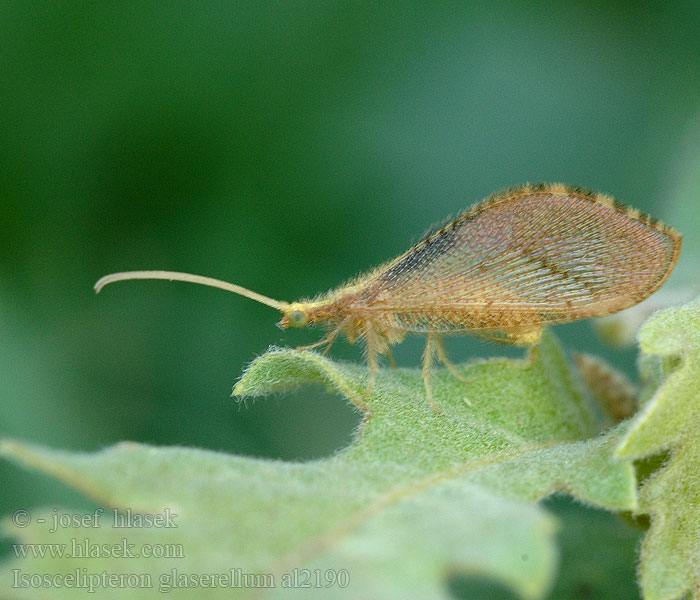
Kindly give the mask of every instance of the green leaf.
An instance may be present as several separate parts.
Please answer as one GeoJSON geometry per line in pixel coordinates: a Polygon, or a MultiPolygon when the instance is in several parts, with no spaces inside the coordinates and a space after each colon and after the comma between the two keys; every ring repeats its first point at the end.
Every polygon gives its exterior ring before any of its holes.
{"type": "MultiPolygon", "coordinates": [[[[577,389],[559,346],[548,334],[525,361],[500,359],[474,363],[462,368],[470,383],[464,383],[439,370],[434,375],[434,390],[444,412],[435,412],[425,400],[420,370],[381,370],[372,394],[366,398],[367,372],[365,367],[334,363],[316,353],[274,349],[255,360],[236,386],[237,395],[259,396],[311,383],[322,384],[368,410],[355,442],[331,458],[300,464],[240,457],[187,448],[157,448],[127,442],[94,454],[65,453],[6,440],[0,449],[6,457],[53,475],[109,506],[123,511],[176,514],[176,528],[126,529],[111,527],[112,514],[105,514],[100,528],[64,527],[50,534],[51,510],[35,514],[30,526],[18,529],[8,518],[3,525],[5,533],[26,543],[69,543],[72,538],[103,544],[119,544],[124,537],[138,549],[141,544],[180,544],[184,557],[112,559],[25,558],[8,560],[0,580],[0,590],[15,598],[43,597],[44,590],[13,588],[13,569],[26,573],[63,573],[85,568],[90,573],[139,573],[150,577],[153,587],[139,590],[139,598],[161,597],[158,577],[179,574],[239,574],[239,588],[197,588],[196,595],[208,598],[255,597],[262,590],[250,588],[252,574],[271,574],[277,587],[264,591],[267,598],[449,598],[449,581],[462,577],[491,578],[527,599],[543,598],[556,576],[557,555],[554,519],[535,502],[561,489],[588,503],[614,510],[637,509],[634,473],[631,464],[612,455],[625,428],[619,427],[599,436],[596,412],[577,389]],[[321,588],[282,587],[297,570],[323,578],[347,572],[350,586],[321,588]]],[[[52,598],[74,598],[76,589],[52,589],[52,598]]],[[[101,598],[124,597],[124,589],[99,589],[101,598]]],[[[172,589],[170,597],[192,598],[193,589],[172,589]]]]}
{"type": "Polygon", "coordinates": [[[671,449],[670,459],[646,480],[640,490],[640,511],[651,515],[651,527],[641,547],[640,582],[646,600],[672,600],[692,592],[695,598],[700,597],[700,461],[700,440],[697,433],[700,428],[700,299],[683,306],[666,309],[656,314],[644,325],[639,335],[641,350],[648,355],[642,363],[642,373],[651,377],[653,385],[660,385],[653,396],[649,398],[616,451],[619,456],[634,459],[649,457],[671,449]]]}

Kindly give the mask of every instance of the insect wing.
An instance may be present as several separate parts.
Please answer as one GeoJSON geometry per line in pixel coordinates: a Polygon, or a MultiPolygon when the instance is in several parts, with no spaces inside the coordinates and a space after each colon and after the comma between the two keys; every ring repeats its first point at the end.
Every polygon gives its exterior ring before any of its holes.
{"type": "Polygon", "coordinates": [[[545,322],[564,322],[608,314],[635,304],[648,296],[665,281],[676,262],[680,249],[680,234],[636,210],[616,204],[607,197],[561,186],[522,187],[497,195],[471,209],[388,265],[368,284],[359,301],[372,310],[391,313],[397,326],[412,331],[444,331],[470,329],[504,329],[539,325],[545,322]]]}

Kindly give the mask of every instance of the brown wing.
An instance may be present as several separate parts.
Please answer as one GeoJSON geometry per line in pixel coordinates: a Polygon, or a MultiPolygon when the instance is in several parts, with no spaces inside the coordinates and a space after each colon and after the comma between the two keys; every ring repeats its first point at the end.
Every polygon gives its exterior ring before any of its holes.
{"type": "Polygon", "coordinates": [[[475,206],[392,262],[377,270],[352,302],[354,308],[378,314],[383,311],[395,326],[408,331],[450,331],[472,329],[515,331],[549,322],[565,322],[609,314],[638,303],[662,285],[675,265],[682,245],[680,234],[650,217],[601,195],[560,185],[523,186],[500,193],[475,206]]]}

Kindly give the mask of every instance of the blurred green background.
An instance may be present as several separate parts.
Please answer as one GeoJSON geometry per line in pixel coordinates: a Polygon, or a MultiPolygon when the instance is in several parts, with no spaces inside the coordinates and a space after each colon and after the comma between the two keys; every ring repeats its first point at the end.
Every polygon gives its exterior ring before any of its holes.
{"type": "MultiPolygon", "coordinates": [[[[250,455],[299,460],[328,455],[348,443],[359,418],[341,399],[311,388],[241,406],[229,394],[245,365],[271,345],[296,345],[317,340],[320,332],[279,331],[273,309],[217,290],[164,282],[128,282],[93,295],[92,284],[112,271],[157,268],[186,271],[223,278],[284,301],[317,294],[405,250],[428,227],[500,188],[528,181],[560,181],[601,190],[671,222],[686,235],[685,273],[697,248],[700,117],[700,4],[691,2],[556,2],[355,2],[99,3],[6,1],[0,10],[0,434],[63,448],[93,450],[124,440],[202,447],[250,455]]],[[[40,477],[0,463],[0,515],[22,505],[81,503],[80,497],[40,477]]],[[[556,328],[567,346],[601,353],[632,373],[636,351],[604,348],[586,323],[556,328]]],[[[455,359],[523,352],[459,337],[449,342],[455,359]]],[[[400,365],[417,366],[423,342],[409,340],[395,351],[400,365]]],[[[339,343],[331,353],[336,358],[363,360],[361,350],[339,343]]]]}

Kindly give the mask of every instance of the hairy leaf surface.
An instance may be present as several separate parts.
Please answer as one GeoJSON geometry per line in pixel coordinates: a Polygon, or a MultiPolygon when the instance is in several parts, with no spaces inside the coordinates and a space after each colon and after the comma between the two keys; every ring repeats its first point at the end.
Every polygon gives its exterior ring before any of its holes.
{"type": "MultiPolygon", "coordinates": [[[[62,452],[6,440],[1,452],[14,461],[46,472],[79,489],[106,507],[100,528],[62,527],[50,534],[52,509],[32,513],[32,524],[19,528],[6,517],[3,532],[22,543],[70,543],[71,539],[107,545],[129,542],[138,553],[143,543],[182,550],[182,558],[9,558],[2,567],[0,591],[10,598],[40,598],[47,590],[12,586],[17,573],[71,573],[83,568],[88,573],[139,573],[151,578],[152,587],[138,590],[138,598],[162,597],[158,584],[175,584],[174,575],[222,574],[240,578],[229,587],[172,588],[169,597],[244,598],[449,598],[449,583],[453,578],[488,577],[527,599],[544,597],[556,576],[557,560],[554,519],[535,502],[560,489],[590,504],[614,510],[637,509],[632,463],[613,456],[623,429],[616,428],[600,436],[596,412],[578,390],[557,342],[548,334],[525,360],[496,359],[469,364],[461,369],[471,382],[463,383],[446,373],[436,372],[434,387],[444,413],[435,412],[425,400],[420,370],[382,370],[372,395],[366,398],[367,370],[359,366],[334,363],[316,353],[274,349],[255,360],[234,389],[239,396],[262,396],[307,384],[320,384],[369,410],[353,444],[330,458],[304,463],[265,460],[187,448],[159,448],[127,442],[92,454],[62,452]],[[173,513],[176,527],[118,529],[112,526],[112,507],[135,513],[173,513]],[[299,574],[320,575],[322,585],[345,569],[349,586],[300,588],[299,574]],[[274,588],[253,587],[270,580],[274,578],[274,588]],[[242,579],[257,574],[263,579],[242,579]]],[[[100,598],[134,597],[134,590],[99,588],[100,598]]],[[[51,598],[76,598],[78,589],[52,588],[51,598]]]]}

